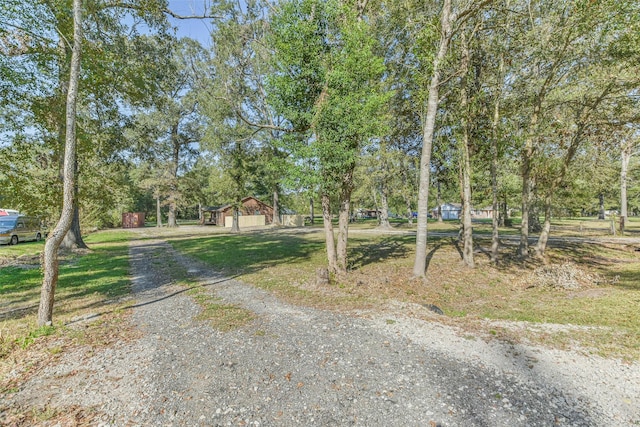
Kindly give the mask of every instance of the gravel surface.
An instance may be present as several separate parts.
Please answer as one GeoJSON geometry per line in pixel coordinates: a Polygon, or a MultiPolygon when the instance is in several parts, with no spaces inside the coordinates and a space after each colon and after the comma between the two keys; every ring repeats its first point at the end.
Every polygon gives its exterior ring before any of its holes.
{"type": "Polygon", "coordinates": [[[136,307],[131,321],[142,331],[140,339],[92,353],[67,354],[60,365],[49,367],[11,398],[23,402],[41,402],[43,394],[54,408],[75,405],[95,408],[97,425],[196,426],[258,425],[286,426],[619,426],[640,425],[640,366],[562,351],[484,341],[435,322],[425,322],[405,315],[416,307],[400,304],[386,311],[346,315],[288,305],[268,293],[238,281],[225,278],[195,261],[177,254],[162,240],[133,241],[130,250],[136,307]],[[231,332],[221,332],[194,318],[201,310],[191,297],[156,270],[158,262],[173,258],[185,266],[194,280],[225,301],[254,311],[256,319],[247,326],[231,332]]]}

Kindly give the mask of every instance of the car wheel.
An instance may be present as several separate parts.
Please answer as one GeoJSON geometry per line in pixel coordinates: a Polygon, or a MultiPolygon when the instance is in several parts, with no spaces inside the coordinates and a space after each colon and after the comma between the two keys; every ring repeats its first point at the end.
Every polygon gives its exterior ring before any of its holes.
{"type": "Polygon", "coordinates": [[[36,241],[38,241],[38,242],[42,240],[42,238],[41,233],[37,233],[36,236],[36,241]]]}
{"type": "Polygon", "coordinates": [[[11,245],[15,245],[18,244],[18,236],[14,235],[13,237],[12,235],[11,241],[11,245]]]}

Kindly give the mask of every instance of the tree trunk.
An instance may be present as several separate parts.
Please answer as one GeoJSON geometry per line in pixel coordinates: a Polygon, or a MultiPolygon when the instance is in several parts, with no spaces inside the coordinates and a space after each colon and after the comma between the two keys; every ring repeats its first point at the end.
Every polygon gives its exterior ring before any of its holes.
{"type": "Polygon", "coordinates": [[[177,123],[173,125],[171,132],[171,139],[173,146],[171,168],[171,172],[169,200],[169,209],[167,221],[167,227],[177,227],[177,212],[178,190],[178,172],[180,149],[180,142],[178,132],[178,125],[177,123]]]}
{"type": "Polygon", "coordinates": [[[378,225],[380,225],[380,217],[378,213],[379,211],[377,196],[377,192],[375,188],[376,187],[372,188],[372,194],[374,202],[374,209],[375,215],[378,225]]]}
{"type": "Polygon", "coordinates": [[[178,226],[176,218],[176,203],[172,196],[171,198],[170,196],[169,203],[169,208],[167,222],[167,227],[176,227],[178,226]]]}
{"type": "Polygon", "coordinates": [[[624,147],[622,151],[621,162],[621,167],[620,190],[621,197],[620,228],[621,233],[624,233],[624,229],[626,225],[628,213],[627,188],[627,181],[628,167],[630,162],[631,154],[631,144],[629,144],[624,147]]]}
{"type": "Polygon", "coordinates": [[[545,199],[545,204],[544,221],[540,235],[535,249],[536,251],[536,256],[542,258],[545,252],[550,232],[551,224],[551,209],[552,197],[550,193],[545,199]]]}
{"type": "Polygon", "coordinates": [[[77,181],[78,177],[78,164],[76,159],[75,166],[76,183],[74,190],[74,210],[72,223],[63,240],[61,243],[60,247],[67,250],[80,249],[87,249],[88,247],[82,238],[79,215],[79,209],[78,205],[79,201],[78,190],[78,185],[77,181]]]}
{"type": "Polygon", "coordinates": [[[468,135],[463,138],[466,141],[463,141],[463,161],[464,165],[463,170],[463,216],[462,220],[463,230],[463,262],[467,267],[474,268],[475,266],[473,250],[473,243],[471,209],[471,192],[470,163],[468,143],[468,135]]]}
{"type": "Polygon", "coordinates": [[[604,195],[605,194],[601,193],[599,195],[599,212],[598,219],[601,220],[605,220],[605,210],[604,199],[604,195]]]}
{"type": "Polygon", "coordinates": [[[508,222],[509,214],[507,199],[506,193],[503,197],[503,202],[501,203],[501,207],[502,211],[500,221],[500,226],[507,226],[510,222],[509,220],[508,222]]]}
{"type": "Polygon", "coordinates": [[[52,321],[55,291],[57,285],[59,272],[58,265],[58,249],[72,223],[74,215],[76,179],[75,175],[76,157],[76,110],[80,70],[82,39],[82,15],[81,10],[82,0],[73,0],[74,37],[66,106],[66,130],[63,175],[64,179],[63,186],[63,201],[61,217],[46,241],[43,254],[43,268],[44,274],[37,322],[38,326],[50,325],[52,321]]]}
{"type": "Polygon", "coordinates": [[[162,217],[160,195],[156,196],[156,210],[157,222],[156,227],[162,227],[162,217]]]}
{"type": "Polygon", "coordinates": [[[540,235],[536,247],[536,256],[543,257],[547,244],[551,226],[551,216],[552,200],[553,196],[564,181],[566,174],[579,146],[583,139],[585,125],[586,121],[581,121],[578,125],[563,159],[562,166],[558,174],[553,180],[545,198],[545,220],[543,225],[540,229],[540,235]]]}
{"type": "Polygon", "coordinates": [[[540,222],[540,215],[538,206],[530,204],[529,217],[529,232],[538,233],[542,231],[542,225],[540,222]]]}
{"type": "Polygon", "coordinates": [[[337,263],[337,259],[335,241],[331,216],[330,199],[328,194],[322,193],[321,199],[325,237],[328,266],[330,272],[334,274],[338,272],[337,263]]]}
{"type": "Polygon", "coordinates": [[[84,241],[81,234],[80,222],[79,217],[79,209],[77,205],[77,194],[76,196],[76,204],[74,208],[72,223],[63,240],[60,247],[66,249],[87,249],[88,247],[84,241]]]}
{"type": "Polygon", "coordinates": [[[386,183],[383,183],[381,187],[381,205],[380,218],[380,222],[379,226],[384,229],[390,229],[391,226],[389,222],[388,209],[389,211],[388,202],[388,198],[387,194],[388,190],[386,183]]]}
{"type": "Polygon", "coordinates": [[[439,223],[443,223],[442,210],[442,202],[441,183],[439,179],[436,183],[436,204],[437,202],[436,211],[437,220],[439,223]]]}
{"type": "MultiPolygon", "coordinates": [[[[495,266],[499,261],[499,205],[498,182],[499,151],[498,132],[498,128],[500,117],[500,99],[502,92],[500,89],[495,98],[493,117],[491,129],[491,164],[490,168],[491,178],[492,204],[492,233],[491,256],[491,261],[495,266]]],[[[499,83],[501,82],[504,71],[504,55],[501,54],[499,66],[499,83]]]]}
{"type": "Polygon", "coordinates": [[[313,197],[310,197],[309,201],[310,207],[310,224],[313,225],[314,225],[314,202],[313,197]]]}
{"type": "Polygon", "coordinates": [[[463,33],[462,37],[463,53],[462,66],[466,73],[461,86],[461,105],[463,113],[462,122],[463,135],[461,143],[462,147],[461,172],[463,215],[462,221],[463,233],[463,261],[466,266],[470,268],[475,268],[473,248],[473,242],[471,210],[471,172],[469,123],[468,119],[470,112],[468,107],[469,103],[469,97],[467,89],[467,78],[470,59],[470,55],[466,39],[463,33]]]}
{"type": "Polygon", "coordinates": [[[273,216],[272,225],[276,226],[280,226],[281,224],[279,210],[279,193],[277,187],[273,189],[273,216]]]}
{"type": "Polygon", "coordinates": [[[237,207],[234,207],[233,210],[232,223],[231,232],[234,233],[240,233],[239,220],[239,211],[237,207]]]}
{"type": "Polygon", "coordinates": [[[523,155],[522,174],[522,184],[521,207],[521,222],[520,239],[518,251],[518,255],[523,258],[528,257],[529,253],[529,246],[528,242],[529,234],[529,215],[531,192],[531,184],[530,180],[531,166],[531,151],[534,149],[530,146],[525,148],[525,154],[523,155]]]}
{"type": "Polygon", "coordinates": [[[348,231],[350,215],[350,200],[353,188],[353,171],[356,165],[353,165],[349,171],[345,175],[342,185],[342,190],[340,196],[339,224],[336,254],[337,268],[339,273],[346,273],[348,265],[348,256],[347,252],[348,238],[348,231]]]}
{"type": "Polygon", "coordinates": [[[447,53],[451,36],[451,0],[444,0],[441,21],[441,33],[438,51],[432,63],[432,72],[427,103],[427,109],[422,132],[423,142],[420,163],[420,178],[418,196],[418,219],[416,241],[416,252],[413,270],[414,277],[425,277],[427,249],[428,203],[429,191],[431,158],[436,116],[439,104],[440,66],[444,60],[447,53]]]}
{"type": "Polygon", "coordinates": [[[347,273],[348,257],[347,251],[348,235],[349,219],[350,199],[340,201],[338,229],[338,235],[336,247],[336,252],[337,272],[342,273],[347,273]]]}

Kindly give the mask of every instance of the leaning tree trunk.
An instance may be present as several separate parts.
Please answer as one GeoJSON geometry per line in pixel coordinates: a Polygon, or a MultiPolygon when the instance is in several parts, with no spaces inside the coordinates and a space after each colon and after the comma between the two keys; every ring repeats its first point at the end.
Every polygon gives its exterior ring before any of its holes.
{"type": "Polygon", "coordinates": [[[423,143],[420,164],[420,178],[418,194],[418,210],[416,244],[416,252],[413,269],[413,277],[425,277],[427,262],[427,235],[428,205],[431,157],[436,118],[439,102],[439,92],[441,65],[447,53],[451,36],[451,0],[445,0],[442,8],[441,35],[438,52],[432,62],[432,74],[428,94],[426,115],[422,131],[423,143]]]}
{"type": "Polygon", "coordinates": [[[325,243],[327,254],[328,268],[330,272],[334,274],[338,272],[337,263],[337,259],[335,241],[331,216],[330,199],[328,194],[324,193],[321,196],[321,201],[322,207],[325,238],[325,243]]]}
{"type": "Polygon", "coordinates": [[[563,183],[568,170],[583,139],[584,129],[586,125],[586,121],[581,121],[578,125],[574,135],[563,159],[562,166],[557,176],[554,178],[545,198],[545,218],[535,250],[538,257],[543,257],[546,250],[551,227],[552,201],[553,196],[563,183]]]}
{"type": "Polygon", "coordinates": [[[50,325],[52,321],[55,291],[57,285],[59,272],[58,263],[58,249],[72,223],[75,203],[76,172],[76,110],[80,70],[82,39],[82,15],[81,10],[82,0],[73,0],[73,22],[74,34],[66,108],[66,125],[65,148],[63,172],[63,201],[61,217],[46,241],[43,256],[43,268],[44,274],[37,322],[39,326],[50,325]]]}

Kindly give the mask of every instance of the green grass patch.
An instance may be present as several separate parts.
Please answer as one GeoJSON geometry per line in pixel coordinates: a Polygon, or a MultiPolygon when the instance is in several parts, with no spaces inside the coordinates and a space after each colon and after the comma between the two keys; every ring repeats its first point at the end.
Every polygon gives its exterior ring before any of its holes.
{"type": "Polygon", "coordinates": [[[38,257],[42,253],[44,246],[44,241],[38,242],[22,242],[16,245],[0,245],[0,266],[2,261],[6,261],[18,258],[19,257],[38,257]]]}
{"type": "Polygon", "coordinates": [[[202,308],[201,313],[195,318],[198,320],[206,321],[214,328],[223,332],[226,332],[238,329],[246,325],[255,319],[255,314],[249,310],[243,308],[232,304],[223,304],[220,299],[207,295],[200,294],[195,299],[202,308]]]}
{"type": "MultiPolygon", "coordinates": [[[[95,312],[103,311],[118,298],[130,292],[128,249],[125,238],[117,233],[101,233],[87,239],[92,251],[85,254],[61,254],[59,268],[59,279],[55,294],[54,323],[52,328],[36,328],[36,315],[40,297],[42,278],[38,257],[27,260],[28,264],[21,263],[21,258],[15,258],[13,266],[0,268],[0,320],[2,320],[2,332],[0,336],[0,357],[7,355],[17,346],[26,348],[45,335],[66,333],[61,326],[73,318],[95,312]],[[33,261],[39,264],[32,265],[33,261]]],[[[11,247],[19,248],[22,244],[11,247]]]]}

